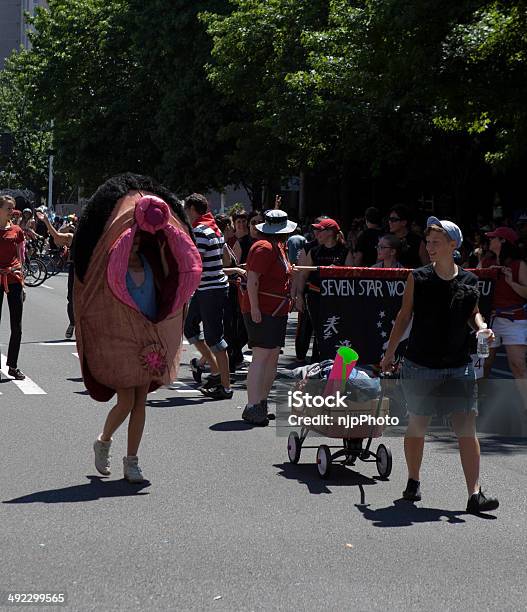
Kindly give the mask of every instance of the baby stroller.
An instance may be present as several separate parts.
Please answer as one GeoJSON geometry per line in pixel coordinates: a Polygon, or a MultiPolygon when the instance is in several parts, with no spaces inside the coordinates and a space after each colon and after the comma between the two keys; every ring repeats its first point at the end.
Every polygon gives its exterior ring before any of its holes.
{"type": "MultiPolygon", "coordinates": [[[[371,379],[366,375],[360,377],[360,383],[350,386],[350,380],[346,385],[346,409],[326,410],[326,414],[333,417],[331,424],[301,425],[300,435],[295,430],[288,435],[288,455],[290,462],[295,464],[299,462],[302,448],[317,448],[316,463],[319,476],[324,479],[329,478],[333,462],[352,467],[359,460],[365,462],[375,462],[379,476],[386,480],[392,472],[392,454],[390,448],[384,444],[379,444],[375,453],[371,448],[373,439],[381,437],[384,427],[378,424],[364,424],[352,427],[339,423],[339,417],[350,418],[361,416],[387,417],[389,413],[389,398],[383,397],[379,379],[371,379]],[[334,445],[305,446],[304,443],[310,430],[326,437],[342,440],[342,444],[334,445]],[[365,383],[366,378],[371,384],[365,383]]],[[[305,389],[310,379],[325,378],[332,364],[330,359],[329,363],[315,364],[306,372],[303,380],[298,382],[295,388],[299,390],[305,389]]],[[[292,414],[302,417],[313,417],[321,414],[322,410],[304,405],[299,408],[292,407],[292,414]]]]}

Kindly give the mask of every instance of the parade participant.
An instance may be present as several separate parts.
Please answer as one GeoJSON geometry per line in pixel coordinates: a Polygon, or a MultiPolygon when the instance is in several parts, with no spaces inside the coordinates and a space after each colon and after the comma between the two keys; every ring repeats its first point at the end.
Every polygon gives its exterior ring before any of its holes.
{"type": "Polygon", "coordinates": [[[175,196],[148,177],[125,173],[110,179],[98,188],[85,207],[75,236],[73,257],[75,269],[74,302],[77,347],[84,382],[92,398],[106,403],[117,393],[117,403],[108,414],[102,432],[94,443],[96,469],[103,475],[110,475],[110,449],[113,434],[129,415],[127,455],[123,459],[124,476],[130,483],[144,482],[137,455],[144,427],[147,393],[173,381],[177,374],[181,346],[184,309],[201,276],[201,260],[191,237],[191,231],[180,203],[175,196]]]}
{"type": "MultiPolygon", "coordinates": [[[[228,276],[229,293],[224,315],[224,321],[225,339],[228,345],[229,368],[231,373],[236,372],[236,367],[243,363],[242,347],[246,342],[246,332],[238,301],[238,285],[240,277],[245,275],[245,270],[239,267],[236,257],[229,243],[229,238],[237,239],[232,226],[230,218],[225,215],[217,215],[216,220],[218,227],[223,234],[225,241],[223,255],[223,271],[228,276]]],[[[194,373],[195,368],[203,371],[204,362],[195,363],[194,360],[190,362],[194,373]]]]}
{"type": "Polygon", "coordinates": [[[515,379],[523,400],[525,413],[522,420],[527,420],[527,369],[526,364],[527,330],[527,265],[520,257],[520,253],[517,246],[518,234],[509,227],[499,227],[493,231],[485,234],[490,239],[490,251],[497,257],[495,262],[490,261],[486,266],[484,261],[481,267],[489,267],[496,264],[501,267],[495,285],[492,304],[493,314],[491,326],[496,338],[490,349],[490,354],[484,364],[485,376],[489,375],[498,347],[504,345],[510,369],[515,379]]]}
{"type": "Polygon", "coordinates": [[[264,426],[269,422],[267,399],[275,378],[280,349],[284,346],[289,308],[290,268],[285,248],[285,242],[296,227],[296,223],[289,221],[286,213],[278,208],[265,213],[265,222],[255,226],[261,237],[251,248],[247,262],[247,290],[243,295],[241,307],[248,333],[249,346],[252,350],[252,361],[248,372],[247,383],[248,401],[242,415],[243,419],[250,424],[264,426]]]}
{"type": "Polygon", "coordinates": [[[400,261],[403,267],[408,268],[416,268],[422,265],[426,265],[429,261],[425,243],[421,237],[409,230],[409,213],[407,208],[402,205],[397,205],[391,209],[388,217],[390,233],[394,234],[401,242],[400,257],[400,261]]]}
{"type": "Polygon", "coordinates": [[[229,361],[227,351],[228,345],[224,337],[224,315],[228,300],[228,280],[223,270],[223,261],[224,239],[210,211],[207,199],[201,194],[193,193],[185,199],[185,210],[191,222],[198,250],[202,260],[203,268],[201,282],[190,303],[184,330],[188,342],[195,347],[210,366],[211,373],[204,385],[198,388],[203,394],[214,399],[231,399],[233,394],[230,383],[229,361]],[[203,326],[203,334],[200,329],[200,322],[203,326]]]}
{"type": "Polygon", "coordinates": [[[377,251],[379,239],[383,234],[381,224],[381,215],[378,209],[374,207],[368,207],[365,212],[365,216],[366,228],[358,235],[354,256],[354,266],[372,267],[378,261],[377,257],[378,253],[377,251]]]}
{"type": "Polygon", "coordinates": [[[296,265],[298,261],[301,250],[303,249],[307,242],[306,238],[302,235],[301,230],[297,227],[294,234],[287,240],[287,245],[288,257],[291,264],[296,265]]]}
{"type": "Polygon", "coordinates": [[[233,214],[234,237],[226,243],[232,248],[237,259],[237,261],[245,263],[250,247],[254,241],[250,235],[248,214],[245,211],[233,214]]]}
{"type": "Polygon", "coordinates": [[[12,223],[11,219],[16,205],[14,198],[6,195],[0,195],[0,318],[3,304],[4,293],[7,297],[10,317],[10,337],[7,357],[8,375],[18,380],[24,380],[26,375],[17,367],[22,335],[22,322],[24,295],[22,265],[24,258],[24,233],[21,227],[12,223]]]}
{"type": "MultiPolygon", "coordinates": [[[[335,220],[328,218],[312,225],[318,244],[309,250],[304,265],[309,267],[318,266],[353,266],[353,254],[345,244],[339,225],[335,220]]],[[[295,281],[292,295],[295,300],[295,307],[302,313],[306,308],[314,331],[320,328],[320,275],[318,271],[299,271],[295,281]],[[304,301],[304,289],[307,283],[309,290],[304,301]]],[[[319,360],[318,345],[315,332],[314,336],[312,356],[312,363],[319,360]]]]}
{"type": "MultiPolygon", "coordinates": [[[[295,336],[295,353],[298,360],[302,361],[306,358],[309,348],[313,332],[313,328],[308,313],[305,311],[298,311],[297,326],[295,336]]],[[[308,254],[313,247],[317,246],[319,242],[315,236],[312,240],[306,242],[300,251],[298,257],[297,266],[306,266],[308,254]]],[[[298,273],[293,275],[291,293],[294,297],[297,292],[296,287],[299,277],[298,273]]],[[[304,300],[308,300],[309,288],[305,283],[305,280],[301,280],[304,285],[304,300]]],[[[322,214],[314,220],[315,225],[323,220],[330,218],[322,214]]]]}
{"type": "MultiPolygon", "coordinates": [[[[50,237],[54,242],[57,247],[66,247],[71,250],[72,244],[74,237],[74,232],[69,232],[57,231],[43,212],[37,211],[36,213],[37,219],[45,225],[50,237]]],[[[69,321],[65,334],[65,339],[72,339],[75,326],[73,302],[74,268],[73,261],[69,261],[68,268],[67,304],[67,313],[69,321]]]]}
{"type": "Polygon", "coordinates": [[[401,245],[399,239],[395,236],[391,234],[387,234],[380,239],[377,248],[377,256],[378,262],[370,267],[375,268],[401,268],[403,267],[398,260],[401,245]]]}
{"type": "Polygon", "coordinates": [[[452,222],[430,217],[427,222],[426,247],[432,263],[409,274],[401,308],[396,319],[381,366],[384,373],[392,370],[397,346],[413,315],[413,322],[408,345],[401,372],[401,382],[409,415],[409,422],[404,441],[404,448],[408,471],[408,483],[402,497],[415,502],[421,499],[420,475],[425,435],[433,415],[449,416],[459,444],[459,451],[468,491],[467,512],[476,514],[497,508],[499,500],[483,495],[479,484],[480,450],[476,432],[477,400],[475,375],[470,356],[470,326],[479,332],[489,334],[478,308],[477,276],[454,264],[453,253],[462,243],[462,231],[452,222]]]}
{"type": "Polygon", "coordinates": [[[19,225],[23,230],[27,240],[37,240],[42,237],[36,233],[36,225],[35,221],[33,217],[33,211],[29,208],[25,208],[22,212],[22,216],[19,225]]]}

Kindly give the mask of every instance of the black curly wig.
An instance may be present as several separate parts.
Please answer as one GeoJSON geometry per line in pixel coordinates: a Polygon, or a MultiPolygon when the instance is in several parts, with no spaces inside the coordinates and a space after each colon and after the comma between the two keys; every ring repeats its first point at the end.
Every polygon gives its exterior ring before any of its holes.
{"type": "Polygon", "coordinates": [[[109,179],[99,187],[89,200],[81,216],[75,236],[72,251],[75,272],[81,283],[87,271],[91,256],[104,230],[106,224],[118,200],[131,191],[150,192],[163,199],[171,208],[176,216],[185,224],[193,240],[193,233],[182,204],[178,198],[166,188],[159,184],[151,177],[129,173],[125,173],[109,179]]]}

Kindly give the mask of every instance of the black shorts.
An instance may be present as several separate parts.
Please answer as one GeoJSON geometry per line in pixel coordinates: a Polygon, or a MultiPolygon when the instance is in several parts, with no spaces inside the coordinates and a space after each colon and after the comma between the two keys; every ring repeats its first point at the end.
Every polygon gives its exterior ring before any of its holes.
{"type": "Polygon", "coordinates": [[[250,313],[244,313],[243,317],[248,336],[248,344],[249,348],[260,348],[271,349],[284,347],[287,325],[288,316],[273,316],[262,313],[262,319],[261,323],[254,323],[251,317],[250,313]]]}

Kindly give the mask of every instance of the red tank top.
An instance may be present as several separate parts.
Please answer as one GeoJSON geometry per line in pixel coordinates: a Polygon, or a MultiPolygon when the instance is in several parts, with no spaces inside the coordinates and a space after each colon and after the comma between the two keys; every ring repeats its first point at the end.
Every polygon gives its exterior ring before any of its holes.
{"type": "MultiPolygon", "coordinates": [[[[493,309],[496,310],[496,315],[499,316],[500,312],[507,313],[507,318],[518,320],[522,320],[527,319],[527,314],[523,307],[527,301],[515,292],[513,288],[506,282],[505,277],[500,270],[497,280],[495,284],[493,300],[493,309]]],[[[519,282],[519,276],[520,260],[516,260],[510,263],[510,267],[512,271],[512,278],[514,282],[519,282]]]]}

